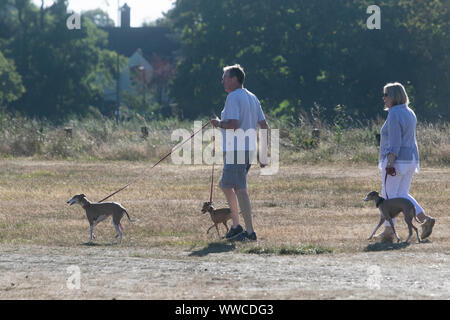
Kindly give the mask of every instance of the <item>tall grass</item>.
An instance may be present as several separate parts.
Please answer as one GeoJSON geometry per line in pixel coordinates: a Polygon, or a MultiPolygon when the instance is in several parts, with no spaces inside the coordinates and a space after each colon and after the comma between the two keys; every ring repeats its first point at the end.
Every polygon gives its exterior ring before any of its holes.
{"type": "MultiPolygon", "coordinates": [[[[61,125],[56,125],[44,120],[31,119],[23,116],[0,112],[0,157],[31,157],[37,159],[119,160],[140,161],[158,159],[178,143],[171,140],[171,134],[174,130],[183,128],[193,132],[194,121],[181,121],[175,118],[148,121],[139,115],[134,115],[130,119],[116,123],[114,119],[104,117],[100,115],[83,118],[72,117],[61,125]],[[142,137],[141,126],[146,126],[150,132],[147,138],[142,137]],[[64,129],[68,127],[72,128],[72,137],[69,137],[64,129]]],[[[355,163],[376,164],[378,157],[378,146],[376,138],[384,120],[380,119],[363,123],[353,120],[345,115],[345,110],[337,108],[335,120],[327,121],[318,116],[302,117],[295,121],[268,117],[270,128],[279,129],[280,139],[280,162],[285,163],[296,161],[303,163],[355,163]],[[313,134],[315,128],[319,138],[313,134]]],[[[421,160],[424,165],[450,165],[450,126],[448,122],[425,123],[420,121],[417,128],[417,136],[421,160]]],[[[198,119],[204,123],[207,119],[198,119]]]]}

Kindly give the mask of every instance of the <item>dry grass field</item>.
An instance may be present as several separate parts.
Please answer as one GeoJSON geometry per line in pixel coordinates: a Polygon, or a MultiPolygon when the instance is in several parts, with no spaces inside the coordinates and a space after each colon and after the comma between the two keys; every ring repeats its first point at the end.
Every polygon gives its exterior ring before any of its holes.
{"type": "MultiPolygon", "coordinates": [[[[200,299],[271,298],[275,299],[392,298],[450,298],[449,266],[450,188],[450,167],[425,167],[414,177],[411,193],[437,222],[432,235],[426,243],[418,244],[414,235],[409,244],[382,244],[365,240],[378,222],[378,211],[373,204],[362,201],[368,190],[380,190],[381,178],[378,169],[369,165],[347,166],[336,164],[311,166],[298,164],[282,165],[277,175],[261,176],[256,165],[249,171],[248,184],[258,242],[228,244],[219,240],[214,229],[207,235],[206,230],[211,224],[210,217],[200,213],[202,202],[209,200],[210,166],[174,166],[168,161],[151,170],[145,178],[110,199],[120,202],[137,222],[131,223],[124,217],[122,221],[125,228],[123,241],[120,246],[114,238],[115,231],[109,219],[97,225],[95,245],[88,246],[88,224],[82,207],[66,205],[66,201],[76,193],[85,193],[90,201],[97,201],[129,182],[153,162],[39,161],[22,158],[0,161],[0,267],[4,276],[0,284],[0,299],[15,298],[23,299],[50,298],[78,299],[83,298],[200,299]],[[68,274],[66,268],[72,264],[80,265],[83,272],[81,290],[68,290],[65,285],[68,274]],[[382,285],[374,288],[367,284],[374,267],[381,272],[382,285]],[[397,272],[406,266],[413,268],[409,273],[397,272]],[[387,295],[383,288],[390,286],[394,286],[387,295]],[[238,277],[236,283],[229,280],[238,277]]],[[[219,206],[226,204],[222,193],[216,185],[213,201],[219,206]]],[[[406,226],[401,217],[398,221],[398,233],[403,240],[408,235],[406,226]]],[[[219,180],[221,167],[215,171],[215,181],[219,180]]]]}

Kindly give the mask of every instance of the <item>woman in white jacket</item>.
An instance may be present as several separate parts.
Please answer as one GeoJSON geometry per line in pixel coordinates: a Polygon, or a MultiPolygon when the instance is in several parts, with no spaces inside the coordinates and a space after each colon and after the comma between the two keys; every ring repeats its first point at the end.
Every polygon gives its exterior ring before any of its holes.
{"type": "MultiPolygon", "coordinates": [[[[423,208],[417,202],[409,193],[412,178],[415,172],[419,173],[419,155],[416,138],[416,125],[417,121],[415,113],[408,107],[409,101],[407,94],[402,84],[396,82],[385,84],[383,92],[383,98],[388,115],[380,133],[381,138],[380,142],[379,167],[382,172],[382,196],[385,198],[398,198],[396,197],[408,198],[414,204],[416,211],[416,215],[419,221],[423,222],[421,238],[424,239],[430,235],[435,223],[435,219],[425,215],[423,208]]],[[[386,220],[385,229],[378,237],[385,241],[393,241],[393,231],[388,222],[386,220]]]]}

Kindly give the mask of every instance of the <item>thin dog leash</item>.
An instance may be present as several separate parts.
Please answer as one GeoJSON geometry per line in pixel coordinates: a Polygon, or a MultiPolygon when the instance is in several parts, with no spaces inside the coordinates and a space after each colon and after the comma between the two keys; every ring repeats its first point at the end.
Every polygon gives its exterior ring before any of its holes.
{"type": "MultiPolygon", "coordinates": [[[[389,199],[387,192],[387,183],[386,185],[388,175],[388,171],[387,169],[389,168],[384,169],[386,170],[385,177],[384,185],[385,189],[386,199],[389,199]]],[[[390,175],[395,176],[396,174],[395,169],[395,167],[393,171],[390,171],[393,173],[389,173],[390,175]]]]}
{"type": "MultiPolygon", "coordinates": [[[[210,120],[200,129],[196,132],[191,135],[190,138],[187,139],[183,142],[174,148],[162,158],[151,167],[149,168],[144,169],[144,171],[137,177],[132,181],[116,191],[99,201],[99,203],[103,202],[104,201],[135,183],[141,179],[143,178],[144,174],[148,171],[149,171],[155,167],[169,156],[176,150],[182,146],[184,144],[191,139],[198,133],[201,131],[210,124],[211,124],[211,120],[210,120]]],[[[212,195],[211,193],[211,197],[212,199],[212,195]]]]}
{"type": "Polygon", "coordinates": [[[388,174],[386,170],[385,177],[384,185],[385,189],[386,199],[389,199],[387,192],[387,185],[386,183],[388,174]]]}
{"type": "Polygon", "coordinates": [[[212,165],[211,179],[210,196],[210,204],[212,204],[213,196],[213,191],[214,173],[215,155],[215,136],[214,127],[213,125],[212,134],[213,147],[212,154],[212,160],[213,158],[212,165]]]}

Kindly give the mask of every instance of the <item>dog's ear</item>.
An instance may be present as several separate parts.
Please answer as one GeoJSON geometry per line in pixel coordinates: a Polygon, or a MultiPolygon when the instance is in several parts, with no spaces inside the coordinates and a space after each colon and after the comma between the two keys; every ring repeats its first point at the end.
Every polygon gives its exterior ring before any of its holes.
{"type": "Polygon", "coordinates": [[[81,194],[80,196],[81,198],[85,198],[86,197],[85,194],[81,194]]]}

